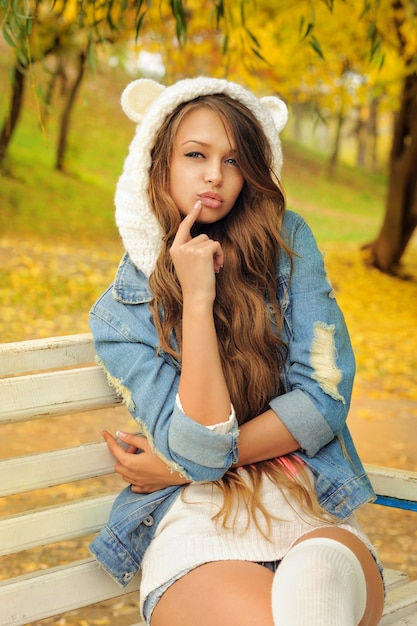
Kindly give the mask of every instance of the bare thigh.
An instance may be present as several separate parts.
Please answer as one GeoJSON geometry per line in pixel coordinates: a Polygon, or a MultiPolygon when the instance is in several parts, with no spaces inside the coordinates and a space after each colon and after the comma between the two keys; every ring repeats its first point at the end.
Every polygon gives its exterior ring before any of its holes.
{"type": "Polygon", "coordinates": [[[353,551],[361,564],[365,576],[367,595],[367,602],[364,615],[358,626],[377,626],[380,621],[384,605],[384,590],[381,576],[377,565],[366,545],[355,535],[347,530],[335,527],[324,527],[308,533],[301,538],[296,544],[314,537],[325,537],[339,541],[353,551]]]}
{"type": "Polygon", "coordinates": [[[214,626],[262,626],[273,626],[271,603],[271,588],[274,575],[269,569],[255,563],[243,561],[222,561],[202,565],[188,573],[169,587],[155,607],[151,620],[151,626],[214,626]]]}

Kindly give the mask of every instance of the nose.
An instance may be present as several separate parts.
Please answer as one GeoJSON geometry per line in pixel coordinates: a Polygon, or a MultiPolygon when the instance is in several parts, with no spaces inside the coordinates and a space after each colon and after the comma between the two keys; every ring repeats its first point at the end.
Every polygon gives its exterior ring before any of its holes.
{"type": "Polygon", "coordinates": [[[205,171],[205,182],[210,183],[214,186],[219,186],[222,182],[222,170],[221,163],[211,161],[207,163],[207,167],[205,171]]]}

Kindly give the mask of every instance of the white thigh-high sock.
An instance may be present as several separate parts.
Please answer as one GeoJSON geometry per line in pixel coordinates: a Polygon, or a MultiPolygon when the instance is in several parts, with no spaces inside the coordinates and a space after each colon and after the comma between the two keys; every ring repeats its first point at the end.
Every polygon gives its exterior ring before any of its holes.
{"type": "Polygon", "coordinates": [[[272,591],[272,607],[275,626],[357,626],[363,616],[366,605],[366,581],[360,562],[354,553],[343,544],[332,539],[317,537],[303,541],[290,550],[279,565],[274,577],[272,591]]]}

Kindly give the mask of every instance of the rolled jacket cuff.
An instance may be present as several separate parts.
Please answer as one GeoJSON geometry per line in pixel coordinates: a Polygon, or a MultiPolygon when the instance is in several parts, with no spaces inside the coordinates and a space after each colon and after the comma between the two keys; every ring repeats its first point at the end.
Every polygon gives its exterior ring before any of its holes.
{"type": "MultiPolygon", "coordinates": [[[[236,419],[233,415],[231,426],[226,433],[216,431],[196,422],[188,416],[176,404],[171,417],[168,443],[172,456],[179,456],[202,468],[201,475],[192,476],[193,480],[202,480],[207,479],[207,472],[203,470],[209,468],[219,471],[219,479],[229,467],[238,460],[238,439],[239,431],[236,419]]],[[[193,470],[198,474],[198,470],[193,470]]]]}
{"type": "Polygon", "coordinates": [[[287,393],[278,396],[271,401],[269,406],[275,412],[286,427],[299,444],[301,449],[310,457],[314,456],[319,450],[333,439],[335,435],[325,419],[307,395],[299,389],[295,389],[287,393]]]}

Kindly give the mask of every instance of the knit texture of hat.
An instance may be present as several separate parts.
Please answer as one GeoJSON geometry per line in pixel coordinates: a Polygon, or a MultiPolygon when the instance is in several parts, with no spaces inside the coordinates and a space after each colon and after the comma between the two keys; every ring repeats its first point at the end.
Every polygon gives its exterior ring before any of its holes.
{"type": "Polygon", "coordinates": [[[169,87],[165,87],[150,79],[139,79],[129,84],[123,92],[121,100],[122,107],[127,116],[137,124],[136,133],[131,143],[122,174],[119,179],[115,192],[116,221],[124,246],[135,266],[148,277],[154,269],[162,246],[162,229],[150,205],[148,191],[151,154],[158,131],[166,118],[179,104],[187,102],[201,96],[215,94],[225,94],[245,105],[255,116],[261,125],[270,144],[273,156],[273,170],[278,179],[282,165],[282,154],[279,133],[287,122],[287,107],[281,100],[274,96],[258,98],[238,84],[222,79],[199,77],[182,80],[169,87]]]}

